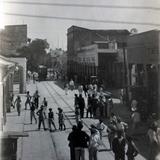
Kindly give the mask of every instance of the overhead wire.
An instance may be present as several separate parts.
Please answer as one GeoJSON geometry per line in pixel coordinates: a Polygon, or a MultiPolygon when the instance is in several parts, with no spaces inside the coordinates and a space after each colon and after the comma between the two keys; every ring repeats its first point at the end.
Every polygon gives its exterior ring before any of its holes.
{"type": "Polygon", "coordinates": [[[150,6],[131,6],[125,5],[127,6],[121,5],[102,5],[94,4],[96,5],[92,4],[83,4],[67,3],[52,3],[46,2],[48,3],[44,2],[46,3],[42,2],[44,3],[39,2],[35,2],[29,1],[31,2],[23,1],[25,2],[19,1],[9,1],[5,0],[7,1],[3,1],[3,3],[14,4],[30,5],[36,5],[51,6],[56,6],[71,7],[81,7],[85,8],[83,7],[87,8],[85,7],[90,8],[108,8],[112,9],[110,8],[115,9],[130,9],[145,10],[153,10],[160,11],[160,7],[150,6]]]}
{"type": "Polygon", "coordinates": [[[23,17],[34,18],[53,19],[64,20],[79,21],[90,22],[105,23],[121,24],[139,25],[155,26],[158,27],[160,26],[160,23],[156,23],[144,22],[140,22],[124,21],[108,20],[91,19],[83,18],[66,17],[53,16],[39,15],[26,14],[14,13],[4,12],[5,15],[12,16],[23,17]]]}

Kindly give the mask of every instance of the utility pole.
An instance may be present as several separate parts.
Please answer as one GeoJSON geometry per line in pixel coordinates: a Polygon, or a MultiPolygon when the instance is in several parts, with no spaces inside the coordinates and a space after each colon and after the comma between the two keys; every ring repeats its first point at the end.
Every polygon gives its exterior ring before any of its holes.
{"type": "Polygon", "coordinates": [[[123,53],[124,67],[124,81],[125,85],[124,83],[126,98],[126,104],[129,104],[129,72],[128,63],[127,52],[126,45],[127,44],[123,43],[123,53]]]}

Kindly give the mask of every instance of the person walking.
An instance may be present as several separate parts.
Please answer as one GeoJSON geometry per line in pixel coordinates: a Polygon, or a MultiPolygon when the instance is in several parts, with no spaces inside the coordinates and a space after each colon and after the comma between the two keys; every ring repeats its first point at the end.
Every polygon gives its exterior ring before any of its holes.
{"type": "Polygon", "coordinates": [[[19,95],[18,95],[16,99],[15,98],[14,106],[16,106],[18,114],[18,116],[20,116],[21,108],[21,99],[19,95]]]}
{"type": "Polygon", "coordinates": [[[117,131],[117,137],[114,138],[112,144],[112,149],[114,153],[115,159],[116,160],[125,160],[125,151],[126,141],[122,135],[122,131],[117,131]]]}
{"type": "Polygon", "coordinates": [[[31,102],[30,109],[30,115],[31,125],[32,123],[32,119],[34,118],[36,124],[37,124],[37,120],[35,114],[35,106],[34,102],[31,102]]]}
{"type": "Polygon", "coordinates": [[[50,109],[49,107],[48,120],[48,121],[50,132],[52,131],[51,125],[53,125],[54,129],[57,130],[56,127],[55,123],[54,122],[54,114],[51,107],[50,109]]]}
{"type": "Polygon", "coordinates": [[[67,139],[68,139],[69,143],[70,151],[70,158],[71,160],[75,160],[75,146],[77,145],[75,145],[77,137],[77,126],[75,125],[72,126],[72,131],[69,135],[67,139]]]}
{"type": "Polygon", "coordinates": [[[37,110],[39,106],[39,99],[40,95],[39,94],[37,89],[33,96],[34,97],[34,101],[36,108],[37,110]]]}
{"type": "Polygon", "coordinates": [[[126,154],[127,155],[127,159],[130,160],[135,160],[135,158],[138,154],[138,150],[134,142],[133,141],[132,137],[128,136],[126,136],[127,144],[128,146],[126,154]]]}
{"type": "Polygon", "coordinates": [[[29,104],[30,107],[31,103],[31,99],[30,92],[28,90],[27,92],[25,104],[25,110],[27,110],[27,105],[29,104]]]}
{"type": "Polygon", "coordinates": [[[80,94],[79,97],[79,101],[77,102],[79,102],[80,116],[82,119],[84,116],[84,112],[85,104],[84,97],[83,99],[82,94],[80,94]]]}
{"type": "Polygon", "coordinates": [[[36,114],[37,114],[39,118],[38,129],[39,131],[41,127],[41,123],[42,123],[44,130],[48,130],[45,128],[44,116],[43,111],[43,106],[42,104],[39,110],[38,110],[36,114]]]}
{"type": "Polygon", "coordinates": [[[84,131],[82,131],[83,126],[82,122],[79,122],[77,126],[77,137],[75,143],[76,141],[75,146],[75,160],[85,160],[85,148],[88,148],[89,139],[89,135],[84,131]]]}
{"type": "Polygon", "coordinates": [[[65,130],[66,130],[65,121],[65,117],[62,109],[60,108],[58,108],[58,115],[59,129],[60,131],[65,130]]]}
{"type": "Polygon", "coordinates": [[[91,130],[91,134],[89,142],[89,148],[88,146],[89,152],[89,160],[97,160],[97,156],[98,148],[102,143],[100,139],[100,135],[98,130],[92,125],[91,124],[90,132],[91,130]]]}

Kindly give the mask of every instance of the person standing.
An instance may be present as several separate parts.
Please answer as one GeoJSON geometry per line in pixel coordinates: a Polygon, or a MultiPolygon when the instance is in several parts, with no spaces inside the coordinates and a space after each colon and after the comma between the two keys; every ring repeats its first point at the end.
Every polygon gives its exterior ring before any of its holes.
{"type": "Polygon", "coordinates": [[[68,95],[68,92],[69,86],[67,82],[64,86],[65,91],[65,95],[68,95]]]}
{"type": "Polygon", "coordinates": [[[83,93],[83,85],[80,85],[78,88],[79,95],[82,95],[83,93]]]}
{"type": "Polygon", "coordinates": [[[112,111],[114,107],[112,98],[111,97],[107,99],[107,105],[106,103],[107,111],[107,117],[109,118],[111,115],[112,111]]]}
{"type": "Polygon", "coordinates": [[[62,130],[60,131],[65,130],[66,130],[65,121],[65,117],[62,109],[60,108],[58,108],[58,118],[59,126],[59,130],[62,130]]]}
{"type": "Polygon", "coordinates": [[[134,142],[133,141],[132,137],[128,136],[126,137],[128,148],[126,153],[128,160],[135,160],[135,158],[138,154],[138,150],[134,142]]]}
{"type": "Polygon", "coordinates": [[[29,104],[30,107],[31,103],[31,97],[29,91],[27,91],[26,99],[25,104],[25,110],[27,110],[27,105],[29,104]]]}
{"type": "Polygon", "coordinates": [[[88,95],[88,101],[87,105],[88,105],[86,114],[86,118],[88,118],[88,113],[90,113],[90,118],[94,117],[93,116],[92,106],[91,103],[92,99],[90,95],[88,95]]]}
{"type": "Polygon", "coordinates": [[[45,97],[44,98],[42,104],[44,107],[43,108],[44,118],[46,119],[47,118],[46,113],[47,108],[48,104],[48,103],[45,97]]]}
{"type": "Polygon", "coordinates": [[[36,114],[37,114],[39,118],[38,129],[39,131],[41,127],[41,122],[45,131],[46,130],[45,125],[44,118],[43,109],[43,105],[40,106],[42,107],[38,110],[36,114]]]}
{"type": "Polygon", "coordinates": [[[82,131],[83,126],[82,122],[79,122],[77,126],[77,136],[75,146],[75,160],[85,160],[85,148],[88,148],[89,136],[85,131],[82,131]]]}
{"type": "Polygon", "coordinates": [[[80,94],[79,97],[79,101],[78,101],[79,103],[80,115],[82,119],[84,116],[84,112],[85,104],[84,97],[83,99],[82,94],[80,94]]]}
{"type": "Polygon", "coordinates": [[[116,160],[125,160],[125,148],[126,142],[123,136],[122,135],[122,131],[117,131],[117,137],[114,138],[112,144],[112,149],[114,153],[115,159],[116,160]]]}
{"type": "Polygon", "coordinates": [[[93,111],[93,116],[96,117],[96,113],[98,105],[98,100],[96,96],[95,95],[94,93],[92,96],[91,102],[91,106],[93,111]]]}
{"type": "Polygon", "coordinates": [[[84,92],[85,96],[86,97],[87,97],[88,87],[88,86],[84,84],[83,87],[84,92]]]}
{"type": "Polygon", "coordinates": [[[108,139],[108,141],[110,145],[110,149],[112,150],[112,144],[113,140],[115,137],[117,131],[116,122],[114,121],[110,121],[110,122],[107,127],[108,139]]]}
{"type": "Polygon", "coordinates": [[[75,125],[73,125],[72,130],[73,131],[69,134],[68,138],[70,150],[70,158],[71,160],[75,160],[75,146],[77,145],[75,145],[77,137],[77,126],[75,125]]]}
{"type": "Polygon", "coordinates": [[[10,99],[9,97],[11,108],[12,106],[14,110],[15,107],[13,103],[14,99],[14,95],[11,91],[10,95],[10,99]]]}
{"type": "Polygon", "coordinates": [[[135,130],[138,126],[138,125],[140,122],[141,117],[140,119],[140,112],[139,114],[138,110],[136,110],[134,111],[133,112],[131,116],[132,124],[132,131],[136,131],[135,130]]]}
{"type": "Polygon", "coordinates": [[[76,107],[79,103],[79,98],[77,94],[75,94],[74,101],[74,106],[76,107]]]}
{"type": "Polygon", "coordinates": [[[91,130],[90,128],[91,134],[89,142],[89,148],[88,146],[89,152],[89,160],[97,160],[97,153],[99,145],[101,145],[101,142],[99,132],[94,126],[92,127],[91,125],[91,130]]]}
{"type": "Polygon", "coordinates": [[[122,134],[125,139],[126,132],[128,128],[128,124],[122,121],[120,117],[118,117],[117,120],[117,125],[116,123],[117,129],[118,131],[122,131],[122,134]]]}
{"type": "Polygon", "coordinates": [[[138,102],[136,99],[132,99],[131,104],[131,111],[133,111],[133,112],[137,110],[138,102]]]}
{"type": "Polygon", "coordinates": [[[71,79],[69,83],[69,84],[71,91],[73,91],[75,87],[74,85],[74,81],[71,79]]]}
{"type": "Polygon", "coordinates": [[[37,110],[39,106],[39,96],[40,98],[38,91],[37,89],[33,96],[34,97],[34,101],[36,108],[37,110]]]}
{"type": "Polygon", "coordinates": [[[48,120],[48,121],[50,132],[52,131],[51,125],[53,125],[54,129],[57,130],[56,127],[55,123],[54,122],[54,114],[51,107],[50,109],[49,107],[48,120]]]}
{"type": "Polygon", "coordinates": [[[102,119],[99,119],[99,121],[96,126],[96,127],[100,134],[100,138],[102,141],[102,133],[105,128],[105,126],[102,119]]]}
{"type": "Polygon", "coordinates": [[[18,116],[20,116],[21,108],[21,100],[20,96],[17,96],[16,100],[15,98],[14,107],[16,104],[17,112],[18,112],[18,116]]]}
{"type": "Polygon", "coordinates": [[[32,123],[32,119],[34,118],[36,124],[37,124],[37,120],[35,114],[35,106],[34,102],[31,102],[30,111],[30,115],[31,125],[32,123]]]}
{"type": "Polygon", "coordinates": [[[153,123],[150,127],[147,133],[149,140],[150,145],[149,149],[150,147],[149,156],[149,160],[155,160],[158,154],[159,156],[160,152],[160,127],[159,129],[158,124],[157,122],[153,122],[153,123]]]}

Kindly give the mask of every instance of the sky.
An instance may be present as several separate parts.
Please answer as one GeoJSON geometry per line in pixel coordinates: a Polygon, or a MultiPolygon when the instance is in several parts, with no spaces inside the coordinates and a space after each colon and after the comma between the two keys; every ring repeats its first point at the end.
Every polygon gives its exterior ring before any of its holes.
{"type": "Polygon", "coordinates": [[[0,0],[0,27],[3,27],[5,25],[10,25],[27,24],[28,30],[28,37],[32,39],[38,38],[47,39],[52,49],[59,48],[63,48],[65,51],[67,47],[67,29],[73,25],[74,25],[90,29],[128,29],[129,31],[133,28],[137,29],[139,33],[142,32],[155,29],[160,29],[160,0],[5,0],[0,0]],[[27,17],[23,15],[45,16],[45,18],[32,17],[27,17]],[[89,21],[80,21],[75,19],[89,19],[89,21]],[[35,2],[44,3],[48,5],[39,5],[35,2]],[[64,19],[65,18],[75,18],[72,20],[64,19]],[[25,2],[29,2],[29,4],[23,4],[25,2]],[[62,19],[58,19],[57,17],[61,17],[62,19]],[[23,3],[17,3],[22,1],[23,3]],[[59,5],[63,3],[65,5],[59,5]],[[17,14],[20,15],[22,16],[17,16],[17,14]],[[51,18],[46,18],[48,16],[51,18]]]}

